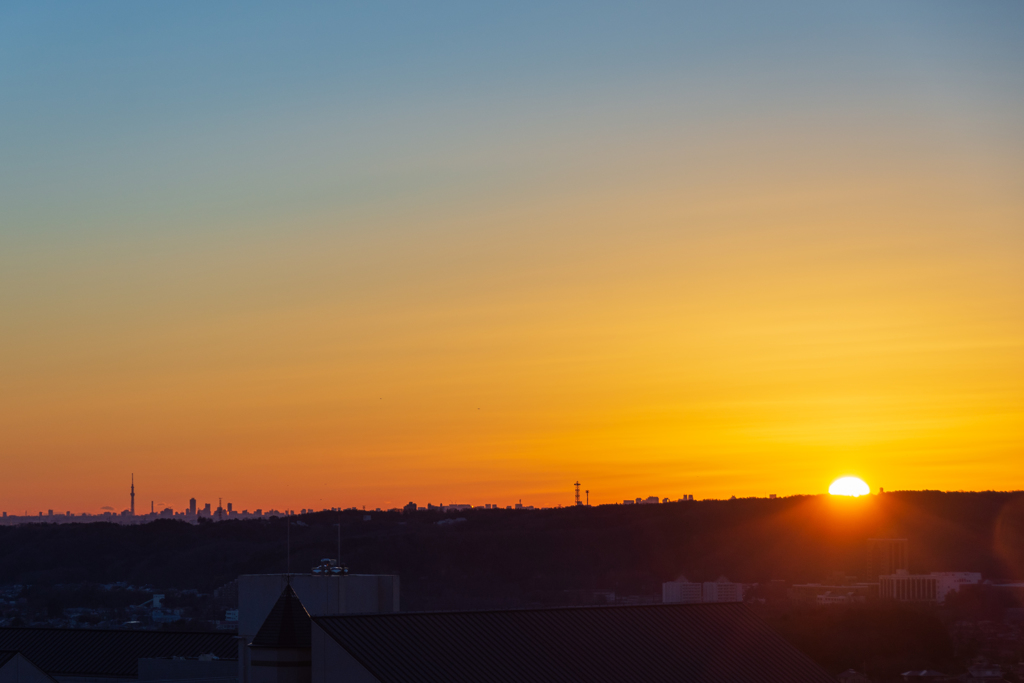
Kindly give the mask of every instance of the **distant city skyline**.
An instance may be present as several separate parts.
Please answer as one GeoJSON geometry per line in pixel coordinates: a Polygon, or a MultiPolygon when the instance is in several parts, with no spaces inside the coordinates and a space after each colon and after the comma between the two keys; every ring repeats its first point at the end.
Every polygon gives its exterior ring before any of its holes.
{"type": "MultiPolygon", "coordinates": [[[[371,511],[399,511],[408,508],[410,502],[385,508],[380,506],[370,507],[357,505],[298,508],[285,507],[280,510],[272,507],[235,508],[232,502],[223,503],[223,497],[218,497],[217,508],[212,507],[212,503],[206,503],[200,508],[197,497],[191,497],[181,509],[165,502],[156,503],[155,499],[151,500],[151,512],[147,514],[135,514],[135,478],[132,472],[128,492],[129,506],[120,511],[114,506],[101,506],[98,512],[90,510],[81,511],[61,510],[53,507],[31,513],[26,510],[22,512],[4,510],[0,501],[0,515],[6,518],[46,519],[56,517],[101,517],[107,515],[119,518],[200,517],[219,519],[254,516],[291,515],[333,510],[367,509],[371,511]]],[[[523,503],[521,499],[509,504],[483,503],[429,502],[417,505],[418,509],[425,510],[436,509],[455,510],[479,507],[485,509],[535,509],[543,507],[570,507],[574,505],[590,505],[589,498],[590,490],[586,491],[586,504],[578,496],[579,481],[573,485],[574,499],[567,503],[544,506],[523,503]]],[[[644,496],[624,500],[593,504],[643,504],[694,501],[693,494],[685,494],[677,498],[653,496],[644,496]]],[[[765,498],[776,498],[776,494],[771,494],[765,498]]]]}
{"type": "MultiPolygon", "coordinates": [[[[183,518],[193,521],[200,517],[219,521],[225,519],[295,515],[327,511],[360,510],[372,512],[394,511],[407,511],[413,506],[420,511],[438,510],[443,511],[458,511],[464,509],[547,509],[578,506],[667,504],[721,499],[696,497],[692,494],[683,494],[679,497],[641,496],[619,500],[590,502],[590,489],[585,490],[585,499],[580,497],[580,484],[578,480],[571,486],[572,500],[547,505],[526,503],[521,499],[509,504],[471,502],[421,503],[410,501],[404,504],[384,507],[353,504],[303,508],[250,506],[236,508],[231,500],[225,504],[219,495],[216,509],[209,501],[200,507],[197,497],[191,497],[181,509],[169,503],[151,500],[150,513],[135,514],[135,478],[132,472],[128,492],[129,507],[119,511],[113,506],[100,506],[99,512],[63,510],[49,508],[30,513],[26,510],[20,513],[0,509],[2,519],[34,520],[113,517],[119,520],[167,518],[183,518]]],[[[773,494],[744,497],[776,499],[780,496],[773,494]]],[[[880,486],[876,492],[881,493],[885,490],[880,486]]]]}

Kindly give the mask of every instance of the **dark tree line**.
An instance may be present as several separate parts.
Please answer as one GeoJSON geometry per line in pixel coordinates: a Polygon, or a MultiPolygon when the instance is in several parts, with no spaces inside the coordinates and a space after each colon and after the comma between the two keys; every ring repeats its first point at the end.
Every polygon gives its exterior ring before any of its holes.
{"type": "MultiPolygon", "coordinates": [[[[724,576],[739,582],[764,582],[774,579],[796,582],[821,581],[836,572],[864,575],[867,537],[907,537],[911,571],[980,571],[987,577],[1024,580],[1024,493],[987,493],[896,492],[854,500],[818,496],[524,511],[478,510],[459,512],[374,513],[368,522],[361,511],[312,513],[290,523],[292,571],[305,571],[321,558],[337,555],[337,523],[342,529],[342,560],[357,573],[396,573],[402,578],[402,600],[408,608],[450,605],[454,607],[566,602],[580,592],[604,589],[632,595],[660,595],[660,583],[683,575],[698,582],[724,576]],[[461,516],[465,522],[440,525],[436,522],[461,516]]],[[[286,519],[190,524],[165,519],[134,527],[111,524],[32,524],[0,528],[0,583],[47,584],[124,581],[131,584],[210,591],[243,573],[283,572],[287,566],[286,519]]]]}

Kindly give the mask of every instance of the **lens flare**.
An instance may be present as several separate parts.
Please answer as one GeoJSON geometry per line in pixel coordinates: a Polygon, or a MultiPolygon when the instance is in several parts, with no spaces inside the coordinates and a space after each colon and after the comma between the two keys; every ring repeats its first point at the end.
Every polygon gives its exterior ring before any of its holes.
{"type": "Polygon", "coordinates": [[[833,482],[829,488],[829,493],[833,495],[857,497],[863,495],[869,495],[870,489],[866,483],[857,477],[842,477],[833,482]]]}

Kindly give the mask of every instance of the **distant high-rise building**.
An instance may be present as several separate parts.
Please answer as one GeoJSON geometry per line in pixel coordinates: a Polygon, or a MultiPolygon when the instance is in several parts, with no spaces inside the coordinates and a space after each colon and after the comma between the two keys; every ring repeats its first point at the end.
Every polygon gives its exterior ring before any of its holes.
{"type": "Polygon", "coordinates": [[[131,479],[131,486],[130,501],[131,499],[130,508],[130,513],[133,517],[135,514],[135,503],[134,480],[134,476],[132,472],[131,479]]]}
{"type": "Polygon", "coordinates": [[[190,515],[195,516],[197,511],[197,502],[195,498],[191,498],[189,502],[189,511],[190,515]]]}
{"type": "Polygon", "coordinates": [[[232,513],[233,509],[233,504],[229,502],[227,505],[227,513],[230,515],[232,513]]]}
{"type": "Polygon", "coordinates": [[[893,575],[902,570],[909,570],[907,546],[907,538],[869,538],[867,542],[867,579],[873,581],[884,575],[893,575]]]}
{"type": "Polygon", "coordinates": [[[211,504],[210,503],[206,503],[204,508],[202,512],[204,516],[208,517],[212,516],[211,508],[211,504]]]}

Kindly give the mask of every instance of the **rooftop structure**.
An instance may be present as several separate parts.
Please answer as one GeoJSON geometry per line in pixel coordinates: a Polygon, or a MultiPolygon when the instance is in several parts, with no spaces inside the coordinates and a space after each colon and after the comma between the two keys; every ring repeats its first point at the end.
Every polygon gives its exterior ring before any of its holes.
{"type": "Polygon", "coordinates": [[[251,658],[264,656],[258,649],[271,637],[265,631],[285,610],[294,617],[296,604],[307,615],[322,616],[358,613],[384,613],[397,612],[399,608],[399,580],[397,576],[381,575],[311,573],[305,574],[279,574],[243,575],[238,578],[238,635],[239,683],[258,683],[264,680],[265,666],[254,666],[251,658]]]}
{"type": "Polygon", "coordinates": [[[290,585],[285,588],[249,646],[250,660],[250,678],[253,683],[307,683],[311,676],[311,639],[312,623],[309,615],[290,585]]]}

